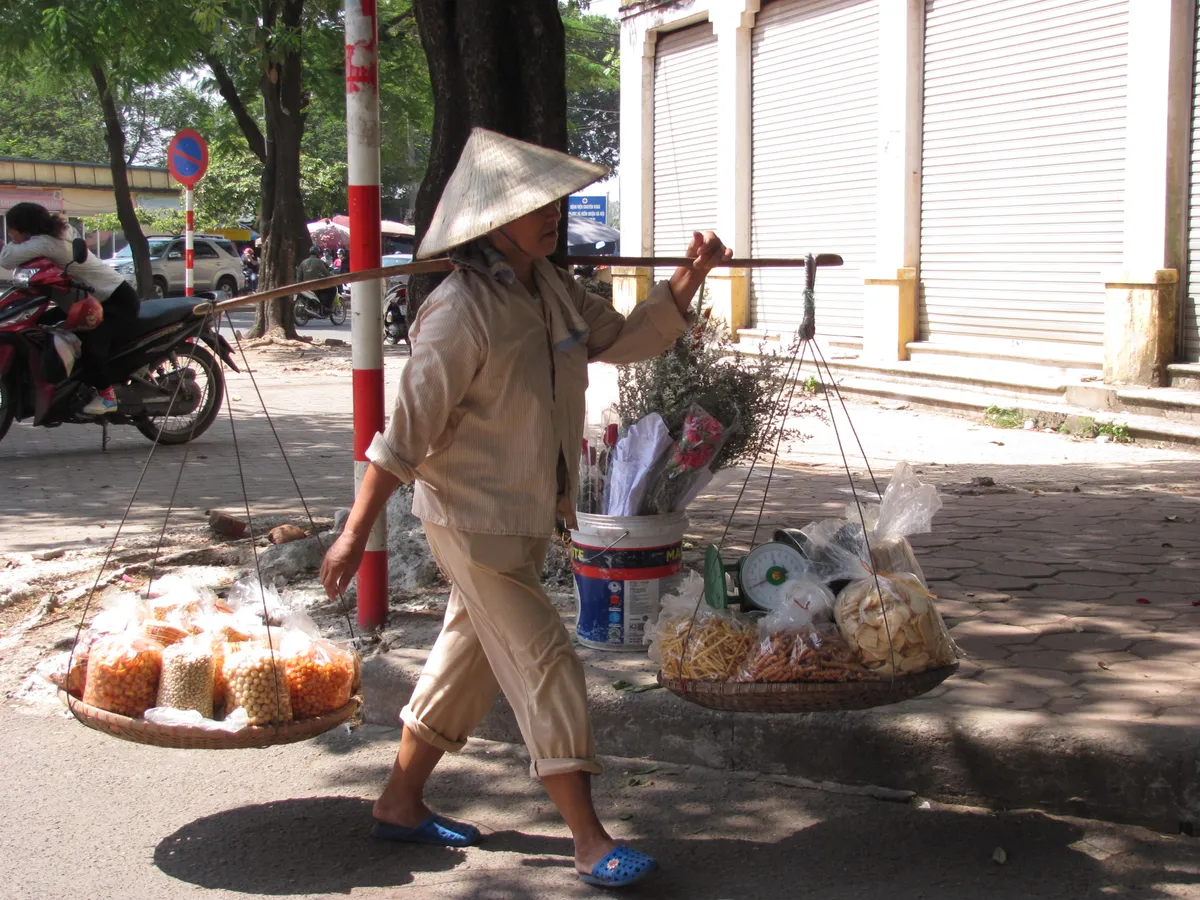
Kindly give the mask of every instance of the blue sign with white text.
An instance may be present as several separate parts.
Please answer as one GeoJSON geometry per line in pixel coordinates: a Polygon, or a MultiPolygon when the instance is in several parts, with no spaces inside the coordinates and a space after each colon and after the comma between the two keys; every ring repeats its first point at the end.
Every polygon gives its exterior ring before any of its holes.
{"type": "Polygon", "coordinates": [[[568,215],[572,217],[589,220],[602,224],[607,224],[607,196],[569,196],[569,204],[568,215]]]}

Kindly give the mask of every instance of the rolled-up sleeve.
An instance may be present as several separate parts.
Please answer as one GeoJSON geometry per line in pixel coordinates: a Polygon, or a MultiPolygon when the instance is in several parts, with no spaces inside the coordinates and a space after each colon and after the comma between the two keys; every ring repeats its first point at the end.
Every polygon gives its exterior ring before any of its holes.
{"type": "Polygon", "coordinates": [[[667,282],[660,282],[654,285],[646,299],[635,307],[628,316],[621,315],[603,298],[588,292],[576,281],[575,300],[589,328],[588,345],[590,361],[618,364],[634,363],[663,354],[685,332],[693,317],[681,315],[667,282]]]}
{"type": "Polygon", "coordinates": [[[368,459],[407,483],[416,480],[418,468],[445,432],[455,410],[465,396],[482,362],[484,354],[482,334],[472,327],[469,318],[451,296],[437,297],[436,292],[426,302],[413,325],[411,336],[412,355],[401,373],[399,390],[391,420],[385,432],[377,434],[367,450],[368,459]]]}

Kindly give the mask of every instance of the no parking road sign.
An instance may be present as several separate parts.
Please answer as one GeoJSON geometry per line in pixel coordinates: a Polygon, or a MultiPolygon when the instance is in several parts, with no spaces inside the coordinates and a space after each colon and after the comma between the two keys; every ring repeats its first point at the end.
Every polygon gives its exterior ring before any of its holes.
{"type": "Polygon", "coordinates": [[[190,129],[183,129],[172,138],[168,148],[168,166],[171,173],[181,184],[190,189],[201,179],[207,170],[208,160],[208,149],[206,141],[198,132],[190,129]]]}

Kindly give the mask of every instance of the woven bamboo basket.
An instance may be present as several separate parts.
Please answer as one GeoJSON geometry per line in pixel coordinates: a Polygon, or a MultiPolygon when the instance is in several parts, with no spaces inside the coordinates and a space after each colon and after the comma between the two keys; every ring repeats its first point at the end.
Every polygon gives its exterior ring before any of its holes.
{"type": "Polygon", "coordinates": [[[838,682],[779,683],[757,684],[668,679],[659,672],[658,681],[663,687],[683,699],[708,708],[734,712],[793,713],[858,710],[892,704],[914,698],[931,690],[957,671],[959,665],[955,664],[889,680],[838,682]]]}
{"type": "Polygon", "coordinates": [[[171,748],[212,750],[261,748],[311,739],[344,723],[358,710],[361,701],[356,697],[339,709],[322,716],[280,725],[250,726],[236,732],[209,731],[187,726],[163,726],[109,712],[90,705],[59,690],[59,697],[81,723],[102,733],[135,743],[171,748]]]}

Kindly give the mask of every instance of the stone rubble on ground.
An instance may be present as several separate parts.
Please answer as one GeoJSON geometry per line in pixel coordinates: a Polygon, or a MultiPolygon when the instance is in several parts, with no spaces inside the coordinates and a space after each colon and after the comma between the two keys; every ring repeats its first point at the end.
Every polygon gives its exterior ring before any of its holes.
{"type": "Polygon", "coordinates": [[[408,593],[426,590],[442,584],[442,575],[428,545],[421,521],[412,515],[412,490],[408,487],[402,487],[395,492],[389,500],[387,508],[387,541],[389,552],[389,588],[392,593],[408,593]]]}
{"type": "Polygon", "coordinates": [[[322,562],[326,548],[332,542],[327,538],[315,536],[300,540],[271,546],[260,553],[259,563],[263,578],[267,581],[290,580],[304,574],[318,571],[322,562]]]}

